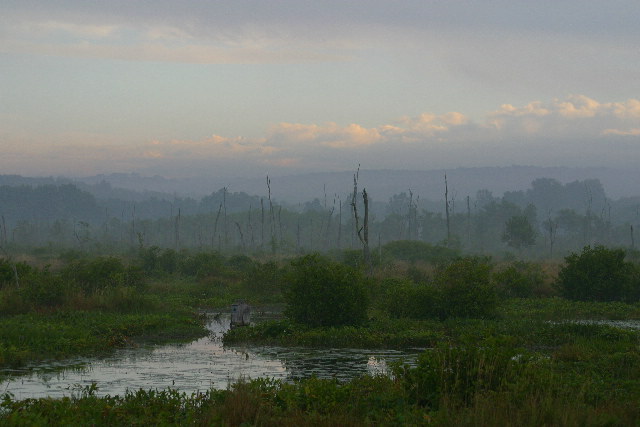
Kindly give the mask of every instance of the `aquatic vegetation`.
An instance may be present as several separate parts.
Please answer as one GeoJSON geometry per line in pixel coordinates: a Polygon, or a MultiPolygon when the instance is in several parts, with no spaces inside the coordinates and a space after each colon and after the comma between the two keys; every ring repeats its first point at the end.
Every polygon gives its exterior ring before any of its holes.
{"type": "Polygon", "coordinates": [[[32,313],[4,318],[0,318],[0,367],[17,367],[36,360],[58,359],[71,356],[96,354],[117,347],[131,345],[133,341],[143,339],[148,342],[185,341],[204,335],[205,331],[202,320],[192,314],[176,312],[163,314],[159,313],[129,314],[116,313],[71,311],[61,311],[46,315],[32,313]]]}
{"type": "Polygon", "coordinates": [[[422,353],[413,364],[392,363],[389,376],[364,376],[348,381],[309,378],[294,382],[260,379],[229,384],[229,389],[189,395],[171,389],[130,391],[124,395],[98,397],[93,388],[83,389],[69,398],[16,400],[8,393],[0,404],[0,425],[48,424],[269,425],[637,425],[640,421],[640,331],[593,320],[640,319],[640,303],[575,301],[559,298],[514,298],[510,296],[536,294],[544,278],[536,266],[515,264],[499,269],[483,258],[461,258],[427,270],[418,283],[406,275],[380,272],[367,280],[357,269],[317,256],[297,258],[290,266],[273,260],[264,263],[242,256],[226,258],[214,253],[200,256],[185,252],[150,250],[139,255],[148,265],[140,268],[107,258],[71,262],[82,270],[75,279],[71,268],[25,270],[23,285],[18,289],[9,279],[0,290],[0,366],[18,366],[42,359],[94,354],[137,341],[179,341],[203,334],[202,319],[194,315],[195,307],[211,304],[227,305],[235,298],[251,296],[257,301],[282,301],[282,281],[289,280],[288,317],[226,332],[224,345],[244,343],[329,348],[420,348],[422,353]],[[358,322],[312,322],[295,315],[295,303],[301,311],[315,309],[340,320],[342,315],[354,315],[358,322]],[[126,273],[144,271],[137,285],[126,273]],[[89,278],[102,272],[107,279],[93,283],[89,278]],[[321,304],[326,292],[334,297],[321,304]],[[371,306],[352,303],[370,300],[371,306]]]}
{"type": "Polygon", "coordinates": [[[361,324],[366,320],[368,305],[367,293],[361,271],[343,264],[334,262],[315,253],[291,261],[291,270],[287,278],[287,289],[285,293],[286,306],[285,315],[289,318],[299,323],[311,326],[324,326],[357,325],[361,324]]]}

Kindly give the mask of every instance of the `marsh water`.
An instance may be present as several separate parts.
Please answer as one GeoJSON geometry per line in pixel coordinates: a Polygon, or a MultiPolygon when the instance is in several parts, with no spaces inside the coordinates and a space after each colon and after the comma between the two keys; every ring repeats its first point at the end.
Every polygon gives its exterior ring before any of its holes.
{"type": "Polygon", "coordinates": [[[346,380],[364,374],[387,374],[389,362],[401,360],[411,364],[422,349],[396,350],[335,349],[317,349],[297,347],[250,346],[223,346],[222,335],[230,326],[229,314],[209,316],[207,326],[211,334],[187,344],[175,345],[145,346],[119,349],[107,357],[69,359],[62,362],[44,363],[16,370],[0,371],[4,381],[0,382],[0,395],[8,391],[17,399],[36,397],[59,397],[79,394],[83,388],[96,384],[98,395],[123,395],[127,390],[172,388],[188,393],[203,392],[211,388],[223,389],[240,378],[257,378],[261,377],[291,380],[313,376],[346,380]]]}

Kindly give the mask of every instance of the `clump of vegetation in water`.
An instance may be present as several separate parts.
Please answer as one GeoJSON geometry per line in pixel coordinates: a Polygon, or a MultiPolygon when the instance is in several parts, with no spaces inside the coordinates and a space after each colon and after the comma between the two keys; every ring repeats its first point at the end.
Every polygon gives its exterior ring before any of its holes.
{"type": "Polygon", "coordinates": [[[354,325],[362,324],[367,318],[368,301],[362,273],[356,269],[316,254],[305,256],[291,261],[291,270],[287,278],[287,290],[285,294],[286,304],[285,315],[292,320],[308,326],[331,326],[354,325]]]}

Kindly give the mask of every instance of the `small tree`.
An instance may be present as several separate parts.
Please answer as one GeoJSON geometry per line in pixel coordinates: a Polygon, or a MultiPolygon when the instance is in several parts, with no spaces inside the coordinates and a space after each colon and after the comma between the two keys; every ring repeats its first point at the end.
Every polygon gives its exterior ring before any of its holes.
{"type": "Polygon", "coordinates": [[[292,268],[288,276],[285,298],[287,304],[285,315],[294,321],[314,327],[323,326],[356,325],[363,323],[366,319],[368,302],[362,275],[358,270],[343,264],[337,263],[319,255],[315,254],[293,260],[291,264],[292,268]]]}
{"type": "Polygon", "coordinates": [[[565,258],[565,265],[559,273],[558,280],[556,284],[562,295],[568,299],[586,301],[637,301],[640,297],[640,276],[634,264],[625,261],[625,251],[621,249],[610,249],[603,246],[597,246],[593,248],[585,246],[580,254],[573,253],[565,258]]]}
{"type": "Polygon", "coordinates": [[[505,230],[501,239],[509,245],[509,246],[519,250],[523,247],[532,246],[535,242],[536,233],[528,219],[525,215],[517,215],[512,217],[505,223],[505,230]]]}
{"type": "Polygon", "coordinates": [[[436,274],[435,281],[440,290],[440,316],[444,318],[453,317],[487,318],[495,316],[498,303],[498,296],[495,284],[491,281],[491,274],[492,266],[482,259],[473,257],[466,257],[453,262],[441,270],[436,274]]]}

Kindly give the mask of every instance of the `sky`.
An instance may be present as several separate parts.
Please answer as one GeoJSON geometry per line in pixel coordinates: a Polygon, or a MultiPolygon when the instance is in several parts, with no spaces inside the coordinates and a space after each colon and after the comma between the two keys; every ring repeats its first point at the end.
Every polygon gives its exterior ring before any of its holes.
{"type": "Polygon", "coordinates": [[[80,176],[114,172],[129,172],[170,177],[217,176],[233,177],[293,174],[308,171],[335,171],[363,169],[432,169],[510,165],[638,167],[640,147],[640,1],[540,0],[433,1],[429,0],[226,0],[108,0],[0,0],[0,174],[80,176]]]}

